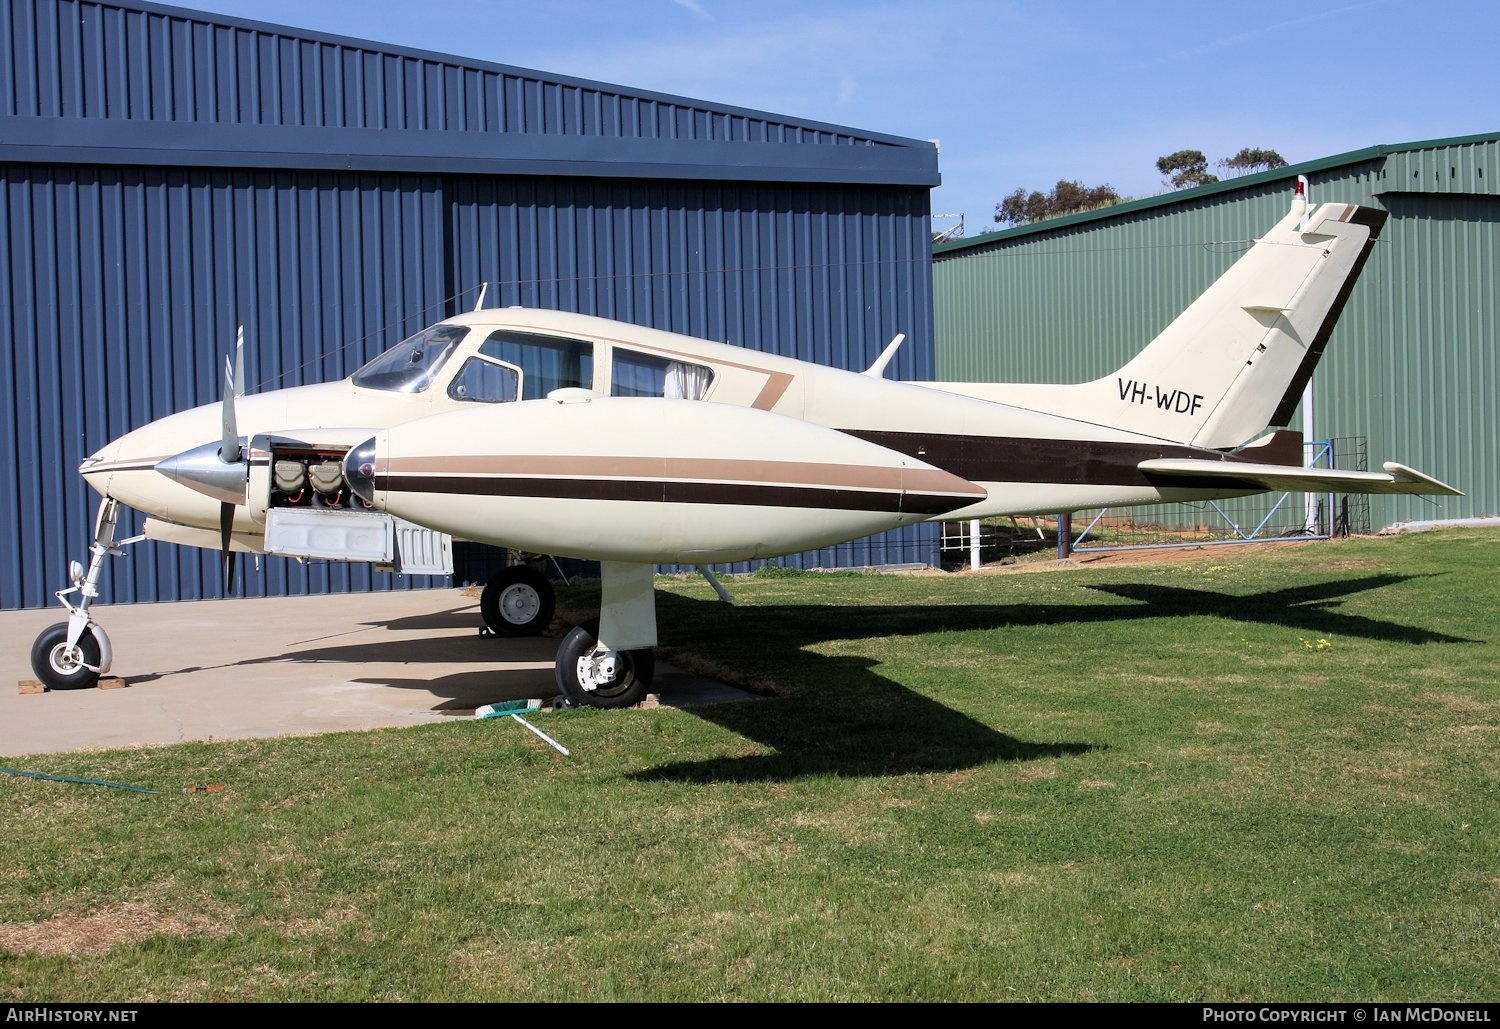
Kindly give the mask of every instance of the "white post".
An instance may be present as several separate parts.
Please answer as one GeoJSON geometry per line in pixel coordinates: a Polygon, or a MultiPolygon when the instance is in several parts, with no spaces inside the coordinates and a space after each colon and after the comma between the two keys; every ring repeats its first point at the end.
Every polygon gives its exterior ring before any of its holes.
{"type": "Polygon", "coordinates": [[[980,523],[979,519],[972,519],[969,524],[970,538],[970,561],[972,570],[979,570],[981,566],[981,556],[980,523]]]}
{"type": "MultiPolygon", "coordinates": [[[[1305,451],[1305,463],[1309,468],[1316,463],[1317,453],[1315,442],[1313,386],[1310,380],[1304,390],[1302,401],[1303,423],[1303,432],[1305,451]]],[[[1310,534],[1316,534],[1318,529],[1318,511],[1319,495],[1308,491],[1305,495],[1305,531],[1310,534]]]]}

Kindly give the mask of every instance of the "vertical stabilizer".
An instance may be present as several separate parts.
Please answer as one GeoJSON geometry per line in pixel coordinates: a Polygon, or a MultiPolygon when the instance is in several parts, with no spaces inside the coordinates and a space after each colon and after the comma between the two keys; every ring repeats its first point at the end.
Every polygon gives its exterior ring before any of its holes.
{"type": "Polygon", "coordinates": [[[1220,450],[1241,445],[1273,425],[1285,425],[1292,415],[1386,216],[1384,211],[1336,203],[1308,207],[1301,188],[1288,214],[1137,356],[1113,375],[1078,388],[1087,391],[1092,415],[1116,427],[1164,439],[1220,450]]]}

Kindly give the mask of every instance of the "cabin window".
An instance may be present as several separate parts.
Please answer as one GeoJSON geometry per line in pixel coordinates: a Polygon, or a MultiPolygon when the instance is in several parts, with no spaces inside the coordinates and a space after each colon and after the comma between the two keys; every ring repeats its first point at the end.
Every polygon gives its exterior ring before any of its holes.
{"type": "Polygon", "coordinates": [[[515,368],[480,357],[472,357],[465,362],[450,384],[448,393],[451,398],[461,401],[489,403],[513,402],[518,398],[520,375],[515,368]]]}
{"type": "Polygon", "coordinates": [[[377,390],[415,394],[424,391],[457,345],[468,333],[468,327],[439,323],[423,330],[386,351],[354,373],[352,380],[356,386],[377,390]]]}
{"type": "Polygon", "coordinates": [[[569,387],[591,388],[593,373],[593,345],[588,342],[501,329],[491,334],[480,347],[480,354],[519,368],[521,372],[521,400],[544,399],[553,390],[569,387]]]}
{"type": "Polygon", "coordinates": [[[612,369],[612,396],[645,396],[700,400],[705,396],[713,379],[712,370],[704,366],[618,348],[614,350],[612,369]]]}

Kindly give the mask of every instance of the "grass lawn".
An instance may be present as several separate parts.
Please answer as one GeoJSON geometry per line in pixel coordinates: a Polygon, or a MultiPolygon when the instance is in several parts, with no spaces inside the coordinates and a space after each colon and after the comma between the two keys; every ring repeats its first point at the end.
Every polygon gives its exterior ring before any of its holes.
{"type": "MultiPolygon", "coordinates": [[[[761,692],[765,698],[698,709],[574,710],[538,715],[532,722],[568,744],[567,758],[509,721],[462,720],[395,730],[51,756],[31,771],[161,788],[159,795],[0,775],[0,995],[7,1001],[1491,1001],[1500,1000],[1500,530],[1448,530],[1398,537],[1205,550],[1139,563],[991,574],[765,574],[729,580],[739,604],[720,605],[703,579],[658,578],[663,657],[761,692]],[[223,783],[222,793],[182,794],[187,782],[223,783]]],[[[596,596],[585,585],[564,591],[560,606],[586,612],[596,596]]]]}

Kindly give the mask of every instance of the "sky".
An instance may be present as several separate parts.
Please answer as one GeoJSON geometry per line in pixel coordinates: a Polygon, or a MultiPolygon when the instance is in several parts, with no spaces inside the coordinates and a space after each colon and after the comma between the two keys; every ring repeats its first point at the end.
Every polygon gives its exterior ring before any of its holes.
{"type": "Polygon", "coordinates": [[[969,237],[994,228],[995,205],[1017,188],[1047,190],[1060,180],[1111,186],[1125,198],[1150,197],[1170,190],[1154,166],[1160,156],[1185,149],[1202,151],[1211,165],[1247,147],[1273,150],[1295,165],[1377,145],[1500,132],[1500,0],[1303,0],[1284,4],[1165,0],[1048,2],[1041,0],[237,0],[197,0],[177,6],[574,77],[938,143],[941,183],[931,194],[935,231],[961,224],[969,237]]]}

